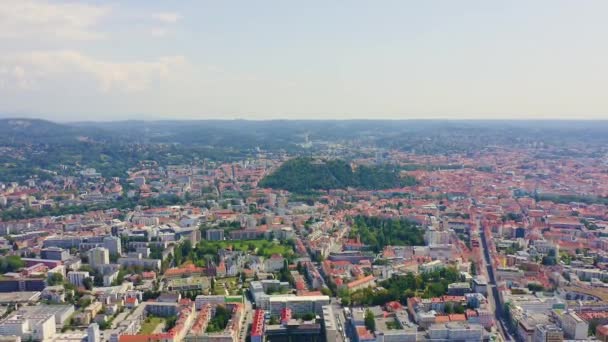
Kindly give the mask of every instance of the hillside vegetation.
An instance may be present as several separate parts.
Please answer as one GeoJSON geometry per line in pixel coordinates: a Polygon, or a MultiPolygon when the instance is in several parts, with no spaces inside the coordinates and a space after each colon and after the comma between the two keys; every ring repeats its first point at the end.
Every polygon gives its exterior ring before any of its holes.
{"type": "Polygon", "coordinates": [[[341,189],[349,187],[368,190],[396,188],[416,184],[416,180],[412,177],[401,177],[398,171],[386,166],[380,167],[360,166],[354,171],[349,164],[342,160],[331,160],[323,161],[302,157],[287,161],[274,172],[263,179],[260,183],[261,187],[287,190],[292,192],[303,193],[318,190],[341,189]]]}

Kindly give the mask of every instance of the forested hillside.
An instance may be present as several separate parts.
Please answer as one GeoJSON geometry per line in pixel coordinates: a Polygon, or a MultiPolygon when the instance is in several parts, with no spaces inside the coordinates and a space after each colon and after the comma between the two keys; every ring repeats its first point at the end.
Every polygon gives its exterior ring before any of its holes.
{"type": "Polygon", "coordinates": [[[413,177],[401,177],[398,171],[387,166],[381,167],[360,166],[354,171],[347,162],[340,160],[328,160],[324,161],[303,157],[293,159],[286,162],[274,172],[260,181],[260,186],[300,193],[318,190],[341,189],[352,187],[362,189],[385,189],[417,184],[413,177]]]}

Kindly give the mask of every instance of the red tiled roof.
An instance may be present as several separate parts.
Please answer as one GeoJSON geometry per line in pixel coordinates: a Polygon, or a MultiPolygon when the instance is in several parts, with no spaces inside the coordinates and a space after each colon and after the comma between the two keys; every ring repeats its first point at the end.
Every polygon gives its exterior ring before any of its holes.
{"type": "Polygon", "coordinates": [[[449,316],[449,320],[452,321],[466,321],[466,318],[464,314],[450,314],[449,316]]]}
{"type": "Polygon", "coordinates": [[[363,326],[357,326],[357,335],[358,335],[360,340],[363,339],[373,339],[373,334],[363,326]]]}
{"type": "Polygon", "coordinates": [[[351,282],[347,284],[348,289],[349,288],[352,288],[372,281],[376,278],[372,275],[370,275],[365,277],[351,282]]]}
{"type": "Polygon", "coordinates": [[[446,323],[450,321],[450,317],[447,315],[437,315],[435,318],[435,323],[446,323]]]}
{"type": "Polygon", "coordinates": [[[256,310],[253,317],[252,324],[251,332],[251,336],[261,336],[263,333],[264,315],[264,311],[260,309],[256,309],[256,310]]]}

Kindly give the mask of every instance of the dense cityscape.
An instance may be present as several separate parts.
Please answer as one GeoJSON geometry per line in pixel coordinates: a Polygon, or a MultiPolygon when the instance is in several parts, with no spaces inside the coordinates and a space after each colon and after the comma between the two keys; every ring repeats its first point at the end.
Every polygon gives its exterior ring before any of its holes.
{"type": "Polygon", "coordinates": [[[424,341],[547,341],[608,339],[608,161],[602,133],[604,123],[579,123],[401,122],[193,122],[182,125],[174,122],[137,122],[66,125],[34,120],[2,120],[0,146],[0,269],[0,341],[177,342],[298,341],[379,342],[424,341]]]}

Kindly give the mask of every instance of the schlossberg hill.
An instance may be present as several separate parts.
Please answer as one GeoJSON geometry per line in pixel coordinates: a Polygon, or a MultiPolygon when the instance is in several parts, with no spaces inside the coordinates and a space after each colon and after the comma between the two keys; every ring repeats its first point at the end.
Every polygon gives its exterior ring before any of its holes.
{"type": "Polygon", "coordinates": [[[287,161],[271,174],[262,179],[259,186],[276,189],[281,189],[297,193],[303,193],[318,190],[341,189],[350,187],[367,190],[375,190],[397,188],[416,184],[416,179],[410,176],[400,177],[399,169],[389,166],[358,166],[354,171],[348,163],[340,159],[330,160],[323,160],[301,157],[287,161]]]}

